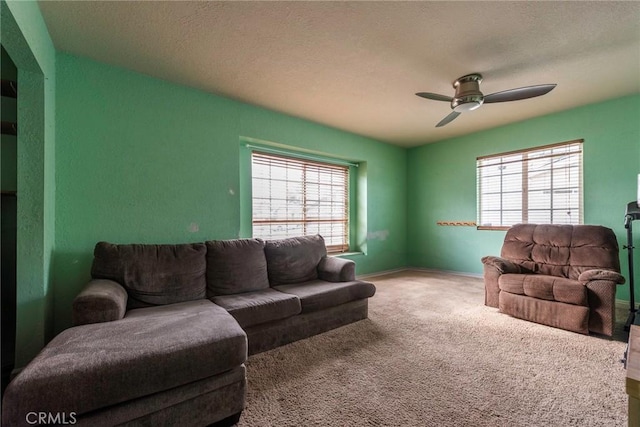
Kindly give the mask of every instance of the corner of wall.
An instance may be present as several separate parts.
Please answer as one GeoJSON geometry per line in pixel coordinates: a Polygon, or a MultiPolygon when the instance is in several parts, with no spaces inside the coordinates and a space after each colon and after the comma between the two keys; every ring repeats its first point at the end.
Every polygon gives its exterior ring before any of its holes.
{"type": "Polygon", "coordinates": [[[51,277],[55,229],[55,50],[37,3],[33,1],[4,1],[0,3],[1,25],[1,41],[18,69],[18,80],[20,101],[18,105],[18,121],[20,128],[17,139],[18,149],[18,190],[20,201],[18,205],[17,282],[16,356],[16,366],[23,366],[31,360],[51,337],[53,321],[52,316],[53,297],[51,277]]]}

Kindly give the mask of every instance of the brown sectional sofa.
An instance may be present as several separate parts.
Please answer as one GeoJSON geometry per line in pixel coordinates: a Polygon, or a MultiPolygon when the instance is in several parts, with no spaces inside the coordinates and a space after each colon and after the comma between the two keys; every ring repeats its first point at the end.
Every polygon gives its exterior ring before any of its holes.
{"type": "Polygon", "coordinates": [[[73,300],[73,326],[54,338],[42,351],[8,386],[3,401],[3,426],[29,425],[26,415],[32,411],[72,415],[76,425],[229,425],[236,421],[244,407],[246,381],[244,364],[247,356],[338,327],[368,317],[368,298],[375,294],[375,285],[355,279],[355,265],[352,261],[328,256],[321,235],[278,240],[242,239],[175,245],[117,245],[101,242],[95,246],[91,283],[73,300]]]}
{"type": "Polygon", "coordinates": [[[590,225],[551,225],[519,224],[513,226],[506,233],[500,257],[490,256],[482,258],[484,266],[485,304],[515,317],[584,334],[591,332],[612,336],[615,320],[615,294],[617,285],[625,282],[620,273],[617,239],[613,231],[606,227],[590,225]]]}

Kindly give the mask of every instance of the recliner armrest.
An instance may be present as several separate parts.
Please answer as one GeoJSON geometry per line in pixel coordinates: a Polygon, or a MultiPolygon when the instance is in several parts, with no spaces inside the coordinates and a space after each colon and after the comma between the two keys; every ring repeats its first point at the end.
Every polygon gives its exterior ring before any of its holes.
{"type": "Polygon", "coordinates": [[[355,280],[355,262],[347,259],[335,257],[330,257],[324,256],[317,267],[319,279],[334,282],[343,282],[355,280]]]}
{"type": "Polygon", "coordinates": [[[117,282],[109,280],[92,280],[73,301],[73,306],[72,317],[74,326],[86,324],[106,322],[122,319],[125,315],[128,297],[126,290],[117,282]]]}
{"type": "Polygon", "coordinates": [[[625,278],[620,274],[614,271],[609,270],[597,269],[591,269],[593,270],[588,270],[581,273],[577,279],[581,282],[589,282],[595,280],[606,280],[614,282],[618,284],[625,284],[625,278]]]}
{"type": "Polygon", "coordinates": [[[525,269],[518,265],[506,259],[500,257],[490,256],[484,256],[481,260],[484,265],[491,266],[495,268],[501,273],[522,273],[525,269]]]}

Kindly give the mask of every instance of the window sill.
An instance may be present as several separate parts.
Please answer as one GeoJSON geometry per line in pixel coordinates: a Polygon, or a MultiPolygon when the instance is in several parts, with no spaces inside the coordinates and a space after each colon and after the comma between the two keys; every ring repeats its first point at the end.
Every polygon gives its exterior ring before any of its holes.
{"type": "Polygon", "coordinates": [[[344,252],[328,253],[327,255],[331,257],[353,256],[356,255],[364,255],[364,252],[354,251],[356,252],[344,252]]]}
{"type": "Polygon", "coordinates": [[[479,226],[478,225],[477,230],[491,230],[506,231],[510,229],[512,227],[510,226],[479,226]]]}

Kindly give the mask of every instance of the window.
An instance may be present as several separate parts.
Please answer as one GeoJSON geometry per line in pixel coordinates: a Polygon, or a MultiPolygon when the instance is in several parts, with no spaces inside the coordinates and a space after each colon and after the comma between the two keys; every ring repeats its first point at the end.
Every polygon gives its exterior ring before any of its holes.
{"type": "Polygon", "coordinates": [[[265,239],[278,239],[297,236],[319,234],[324,237],[328,252],[346,252],[349,248],[349,166],[321,162],[259,152],[252,152],[252,220],[253,236],[265,239]]]}
{"type": "Polygon", "coordinates": [[[578,224],[583,223],[582,200],[582,139],[532,149],[505,153],[477,158],[478,229],[506,228],[517,223],[578,224]]]}

